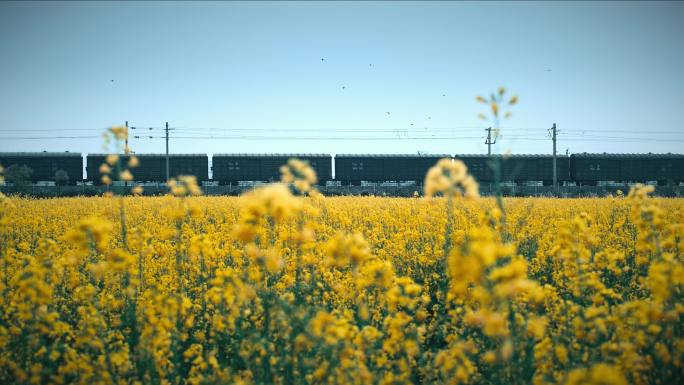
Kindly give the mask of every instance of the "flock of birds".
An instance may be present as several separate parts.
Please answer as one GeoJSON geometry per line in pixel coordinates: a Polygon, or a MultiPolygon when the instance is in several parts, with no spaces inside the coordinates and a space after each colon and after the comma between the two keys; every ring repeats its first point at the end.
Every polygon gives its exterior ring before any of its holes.
{"type": "MultiPolygon", "coordinates": [[[[342,85],[340,89],[344,90],[346,89],[346,85],[342,85]]],[[[321,62],[324,63],[326,59],[324,58],[320,58],[321,62]]],[[[386,113],[387,116],[390,116],[392,112],[388,111],[386,113]]],[[[373,63],[369,63],[369,67],[373,67],[373,63]]],[[[446,94],[444,93],[443,92],[442,97],[446,97],[446,94]]],[[[429,115],[426,119],[431,120],[431,118],[429,115]]],[[[410,126],[414,126],[414,123],[410,123],[410,126]]],[[[428,128],[426,127],[425,127],[426,129],[428,128]]]]}
{"type": "MultiPolygon", "coordinates": [[[[340,89],[344,90],[346,89],[346,85],[342,85],[340,89]]],[[[324,63],[326,59],[324,58],[320,58],[321,62],[324,63]]],[[[388,111],[386,113],[387,116],[390,116],[392,112],[388,111]]],[[[114,83],[115,80],[111,78],[110,83],[114,83]]],[[[373,63],[369,63],[369,67],[373,67],[373,63]]],[[[444,93],[443,92],[442,97],[446,97],[446,94],[444,93]]],[[[410,126],[414,126],[414,123],[410,123],[410,126]]],[[[427,117],[428,120],[431,120],[431,117],[427,117]]]]}
{"type": "MultiPolygon", "coordinates": [[[[320,59],[321,63],[323,63],[327,60],[324,57],[320,59]]],[[[341,88],[342,90],[346,90],[347,86],[346,85],[342,85],[341,88]]],[[[391,112],[390,111],[386,111],[386,115],[389,116],[391,116],[391,112]]],[[[369,67],[372,68],[374,64],[370,63],[369,63],[369,67]]],[[[548,69],[545,69],[546,72],[550,72],[552,70],[547,68],[548,69]]],[[[442,97],[446,97],[446,93],[442,93],[442,97]]],[[[410,123],[410,126],[415,126],[415,124],[414,123],[410,123]]],[[[426,119],[431,120],[431,118],[429,115],[426,119]]],[[[113,83],[114,83],[114,79],[111,79],[110,82],[113,83]]]]}

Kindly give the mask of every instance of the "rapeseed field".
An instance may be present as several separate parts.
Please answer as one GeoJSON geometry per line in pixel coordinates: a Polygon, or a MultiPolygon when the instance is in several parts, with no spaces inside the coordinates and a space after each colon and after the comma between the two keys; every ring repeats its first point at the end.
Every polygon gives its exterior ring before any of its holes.
{"type": "Polygon", "coordinates": [[[312,189],[316,177],[307,165],[293,160],[283,170],[282,182],[256,189],[241,197],[204,197],[192,177],[172,181],[168,197],[113,197],[48,199],[0,197],[0,382],[18,384],[616,384],[674,384],[683,382],[684,332],[684,200],[649,197],[652,187],[637,186],[626,195],[600,199],[478,198],[476,181],[469,177],[463,163],[443,160],[426,177],[426,197],[408,198],[347,197],[325,198],[312,189]]]}

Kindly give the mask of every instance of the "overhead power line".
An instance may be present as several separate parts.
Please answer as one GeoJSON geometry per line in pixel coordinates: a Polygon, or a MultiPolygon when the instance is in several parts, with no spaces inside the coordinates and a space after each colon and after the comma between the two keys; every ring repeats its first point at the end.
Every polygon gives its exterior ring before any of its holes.
{"type": "MultiPolygon", "coordinates": [[[[275,131],[292,132],[316,132],[320,131],[331,132],[364,132],[375,131],[380,132],[398,130],[421,130],[446,131],[467,129],[472,130],[479,130],[486,129],[487,125],[479,126],[459,126],[439,127],[416,124],[409,126],[400,126],[385,128],[289,128],[285,129],[257,128],[195,127],[174,127],[179,131],[219,131],[242,132],[253,132],[264,131],[271,132],[275,131]]],[[[563,131],[570,134],[590,134],[596,132],[606,132],[625,133],[644,134],[644,130],[602,129],[598,130],[586,129],[578,129],[576,128],[563,131]]],[[[522,131],[547,132],[549,127],[514,127],[504,126],[499,128],[502,132],[509,131],[522,131]]],[[[680,130],[669,130],[647,131],[649,135],[654,133],[669,134],[684,134],[684,129],[680,130]]]]}
{"type": "MultiPolygon", "coordinates": [[[[328,128],[324,127],[316,128],[282,128],[278,129],[264,128],[238,128],[232,127],[228,128],[224,127],[173,127],[177,130],[182,131],[243,131],[247,132],[256,131],[313,131],[344,131],[365,132],[371,130],[383,130],[388,131],[392,130],[415,129],[446,130],[452,130],[465,129],[480,130],[487,127],[485,126],[457,126],[441,127],[429,126],[417,124],[418,125],[406,126],[399,126],[384,128],[338,128],[328,128]]],[[[540,128],[518,127],[502,127],[502,129],[527,130],[543,130],[540,128]]]]}
{"type": "MultiPolygon", "coordinates": [[[[172,139],[203,139],[248,140],[440,140],[463,139],[481,139],[481,136],[463,137],[430,136],[428,137],[390,137],[318,137],[309,137],[277,136],[173,136],[172,139]]],[[[165,138],[161,136],[136,136],[137,139],[154,139],[165,138]]]]}
{"type": "Polygon", "coordinates": [[[0,129],[0,133],[19,132],[21,133],[26,132],[58,132],[77,131],[94,132],[92,133],[99,132],[104,132],[104,130],[96,129],[82,129],[74,128],[72,129],[68,128],[60,129],[62,128],[58,129],[0,129]]]}
{"type": "MultiPolygon", "coordinates": [[[[211,140],[371,140],[375,141],[390,140],[448,140],[471,139],[483,139],[483,136],[424,136],[420,137],[412,136],[365,137],[339,136],[318,137],[286,136],[241,136],[215,136],[173,136],[174,139],[211,140]]],[[[619,138],[614,141],[623,142],[640,142],[644,141],[657,142],[684,142],[684,140],[661,138],[619,138]]],[[[498,138],[531,141],[547,141],[549,138],[537,137],[526,137],[520,136],[512,137],[503,135],[498,138]]],[[[602,138],[567,138],[563,141],[578,141],[599,142],[606,141],[602,138]]],[[[164,138],[163,136],[135,136],[136,139],[159,139],[164,138]]]]}
{"type": "MultiPolygon", "coordinates": [[[[227,140],[262,141],[266,140],[289,141],[382,141],[447,140],[476,140],[485,138],[479,134],[483,126],[420,127],[363,129],[359,128],[340,128],[320,129],[306,128],[284,129],[211,127],[190,127],[186,126],[174,127],[151,125],[137,125],[130,127],[130,139],[162,139],[169,140],[169,131],[173,131],[178,135],[172,135],[173,139],[198,140],[227,140]]],[[[562,140],[568,142],[601,142],[608,140],[615,142],[684,142],[684,138],[673,138],[672,134],[684,134],[678,131],[649,131],[646,138],[643,131],[612,129],[596,131],[590,130],[568,129],[558,133],[562,140]],[[668,134],[668,137],[658,137],[657,134],[668,134]]],[[[61,132],[79,131],[87,131],[91,133],[97,130],[78,128],[68,128],[60,130],[48,129],[0,129],[1,140],[94,139],[100,138],[100,135],[60,135],[61,132]],[[45,132],[58,133],[55,135],[20,135],[32,132],[45,132]]],[[[531,127],[502,127],[497,137],[509,141],[548,141],[544,134],[548,129],[531,127]]]]}
{"type": "MultiPolygon", "coordinates": [[[[326,137],[278,136],[173,136],[174,139],[200,140],[249,140],[314,141],[338,140],[397,141],[426,140],[477,140],[485,138],[482,136],[413,136],[363,137],[342,136],[326,137]]],[[[563,141],[568,142],[602,142],[608,139],[614,142],[684,142],[684,139],[662,138],[564,138],[563,141]]],[[[37,140],[60,139],[98,139],[102,137],[98,136],[34,136],[30,137],[23,136],[19,137],[0,137],[0,140],[37,140]]],[[[547,141],[547,138],[518,136],[514,137],[505,135],[498,138],[519,141],[547,141]]],[[[139,136],[131,136],[136,139],[165,139],[165,136],[149,136],[145,135],[139,136]]]]}
{"type": "MultiPolygon", "coordinates": [[[[180,133],[210,135],[223,132],[238,134],[246,134],[262,132],[283,134],[288,133],[309,133],[313,134],[332,133],[387,133],[391,134],[416,133],[423,134],[427,131],[444,133],[449,132],[474,133],[487,128],[483,126],[467,126],[433,127],[419,125],[408,127],[378,128],[304,128],[282,129],[254,128],[189,127],[176,127],[169,130],[175,130],[180,133]]],[[[596,130],[568,129],[558,135],[565,137],[599,137],[608,139],[619,138],[622,133],[630,138],[634,135],[646,133],[642,130],[624,130],[620,129],[596,130]],[[615,136],[603,135],[606,133],[614,133],[615,136]]],[[[0,134],[40,133],[41,132],[58,133],[79,132],[100,133],[106,131],[102,129],[71,128],[56,129],[0,129],[0,134]]],[[[536,132],[542,134],[546,132],[548,128],[520,127],[501,127],[499,134],[509,136],[518,134],[531,135],[536,132]],[[523,130],[529,133],[522,134],[523,130]]],[[[148,132],[162,134],[166,127],[154,126],[137,126],[130,127],[131,135],[136,134],[141,136],[148,132]]],[[[648,135],[660,134],[665,135],[684,135],[684,130],[670,130],[648,131],[648,135]]]]}
{"type": "MultiPolygon", "coordinates": [[[[70,132],[74,131],[79,132],[88,132],[102,134],[108,130],[105,128],[62,128],[40,129],[35,129],[31,128],[27,129],[4,128],[0,128],[0,133],[12,133],[19,132],[17,133],[38,132],[48,132],[53,133],[70,132]]],[[[128,127],[132,129],[157,130],[163,130],[163,127],[149,127],[146,126],[142,127],[128,127]]]]}
{"type": "Polygon", "coordinates": [[[55,139],[88,139],[101,138],[101,136],[42,136],[38,137],[0,137],[0,140],[34,140],[55,139]]]}
{"type": "MultiPolygon", "coordinates": [[[[607,132],[626,133],[645,134],[643,133],[653,134],[651,133],[672,134],[684,134],[684,130],[653,131],[635,130],[610,129],[601,129],[597,132],[607,132]]],[[[598,130],[584,129],[568,129],[563,132],[570,133],[592,133],[598,130]]]]}

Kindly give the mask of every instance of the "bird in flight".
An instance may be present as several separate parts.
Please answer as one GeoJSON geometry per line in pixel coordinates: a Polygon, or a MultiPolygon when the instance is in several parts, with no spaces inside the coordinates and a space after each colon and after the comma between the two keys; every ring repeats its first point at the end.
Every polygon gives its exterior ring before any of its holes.
{"type": "Polygon", "coordinates": [[[447,95],[446,94],[442,94],[443,97],[447,95]]]}
{"type": "Polygon", "coordinates": [[[321,62],[324,62],[325,60],[325,58],[321,58],[321,62]]]}
{"type": "Polygon", "coordinates": [[[387,115],[391,115],[390,114],[389,110],[388,112],[386,112],[387,115]]]}
{"type": "Polygon", "coordinates": [[[346,90],[346,86],[342,86],[343,91],[345,88],[346,90]]]}
{"type": "Polygon", "coordinates": [[[113,78],[111,81],[112,82],[114,82],[113,78]]]}

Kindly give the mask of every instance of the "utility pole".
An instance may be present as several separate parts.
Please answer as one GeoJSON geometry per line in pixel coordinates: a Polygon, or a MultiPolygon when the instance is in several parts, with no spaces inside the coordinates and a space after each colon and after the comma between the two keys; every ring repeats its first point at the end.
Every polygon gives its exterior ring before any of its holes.
{"type": "Polygon", "coordinates": [[[554,123],[551,129],[552,131],[553,153],[553,181],[554,191],[556,191],[556,193],[558,189],[557,178],[557,156],[556,149],[557,133],[556,124],[554,123]]]}
{"type": "Polygon", "coordinates": [[[485,142],[488,146],[488,156],[491,156],[491,145],[496,143],[496,138],[492,143],[491,132],[491,126],[489,127],[488,128],[484,130],[487,131],[487,138],[485,142]]]}
{"type": "MultiPolygon", "coordinates": [[[[166,150],[166,179],[168,182],[169,178],[169,129],[168,122],[166,122],[165,126],[165,130],[166,150]]],[[[554,150],[555,148],[555,143],[554,145],[554,150]]],[[[555,154],[555,149],[554,152],[555,154]]]]}

